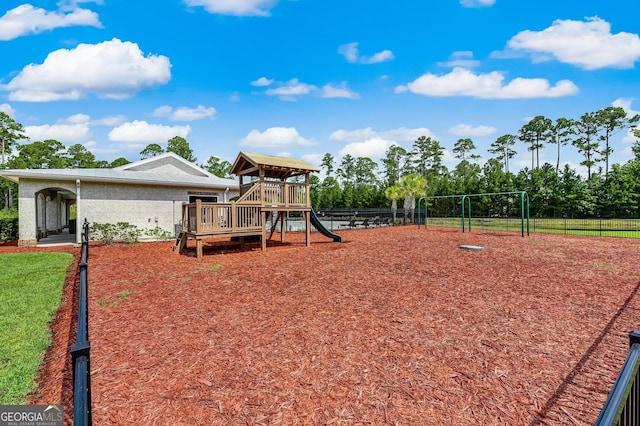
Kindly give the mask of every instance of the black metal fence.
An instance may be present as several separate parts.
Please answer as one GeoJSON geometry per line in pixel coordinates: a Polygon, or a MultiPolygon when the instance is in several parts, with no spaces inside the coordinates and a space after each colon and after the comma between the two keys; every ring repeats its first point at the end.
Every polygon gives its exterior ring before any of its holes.
{"type": "Polygon", "coordinates": [[[71,348],[73,379],[73,395],[74,413],[73,417],[75,426],[83,426],[92,425],[91,406],[90,363],[90,346],[88,328],[88,268],[87,264],[89,255],[89,224],[86,219],[82,226],[82,235],[81,256],[79,268],[78,321],[76,343],[71,348]]]}
{"type": "Polygon", "coordinates": [[[628,355],[600,414],[595,424],[597,426],[629,426],[640,425],[640,376],[639,372],[640,362],[640,331],[634,331],[629,334],[630,342],[630,349],[628,355]]]}
{"type": "Polygon", "coordinates": [[[394,222],[393,213],[390,208],[331,208],[323,209],[321,208],[316,210],[316,214],[321,222],[323,222],[327,228],[333,231],[348,228],[354,229],[359,228],[394,225],[408,224],[413,222],[404,219],[404,210],[398,210],[394,222]]]}

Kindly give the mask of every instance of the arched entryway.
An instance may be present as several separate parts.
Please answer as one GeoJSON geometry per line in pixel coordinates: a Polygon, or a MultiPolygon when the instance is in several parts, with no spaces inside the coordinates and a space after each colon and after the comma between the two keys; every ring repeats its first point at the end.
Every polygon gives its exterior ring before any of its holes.
{"type": "Polygon", "coordinates": [[[76,202],[76,194],[66,189],[57,187],[51,187],[40,190],[34,194],[35,200],[35,231],[37,241],[57,235],[69,235],[68,242],[74,242],[75,226],[75,216],[73,216],[73,207],[76,202]]]}

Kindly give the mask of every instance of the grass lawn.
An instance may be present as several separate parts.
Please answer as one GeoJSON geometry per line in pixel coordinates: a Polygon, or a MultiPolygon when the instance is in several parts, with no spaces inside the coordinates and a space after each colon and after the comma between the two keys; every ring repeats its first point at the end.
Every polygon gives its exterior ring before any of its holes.
{"type": "MultiPolygon", "coordinates": [[[[571,219],[531,218],[529,222],[530,233],[547,233],[571,235],[596,236],[632,238],[640,238],[640,219],[571,219]]],[[[509,231],[520,232],[522,225],[520,218],[472,218],[472,229],[509,231]]],[[[434,217],[427,220],[428,226],[441,226],[457,228],[461,228],[461,217],[434,217]]],[[[465,218],[465,228],[468,228],[468,218],[465,218]]],[[[524,225],[526,231],[527,224],[526,219],[524,225]]]]}
{"type": "Polygon", "coordinates": [[[50,331],[48,325],[61,303],[61,296],[68,269],[74,259],[73,255],[66,253],[21,253],[0,255],[0,404],[24,404],[28,395],[34,390],[36,377],[44,355],[51,341],[50,331]]]}

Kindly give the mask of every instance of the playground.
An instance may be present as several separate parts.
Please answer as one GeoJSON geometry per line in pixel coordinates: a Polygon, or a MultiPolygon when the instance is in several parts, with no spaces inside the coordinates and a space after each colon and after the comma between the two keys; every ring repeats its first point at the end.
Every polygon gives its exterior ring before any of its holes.
{"type": "MultiPolygon", "coordinates": [[[[201,259],[192,246],[176,257],[171,242],[128,245],[92,246],[89,287],[93,421],[97,424],[249,424],[323,425],[328,424],[593,424],[628,352],[628,332],[640,327],[640,274],[637,269],[640,244],[637,240],[535,234],[523,239],[518,233],[472,231],[464,233],[457,229],[400,226],[341,231],[342,244],[313,231],[311,245],[307,248],[305,233],[288,233],[286,242],[268,241],[268,250],[262,252],[260,243],[206,242],[201,259]],[[461,250],[460,245],[477,246],[484,250],[461,250]]],[[[61,365],[69,338],[71,308],[66,306],[56,321],[56,343],[49,356],[36,403],[70,402],[67,371],[61,365]]]]}

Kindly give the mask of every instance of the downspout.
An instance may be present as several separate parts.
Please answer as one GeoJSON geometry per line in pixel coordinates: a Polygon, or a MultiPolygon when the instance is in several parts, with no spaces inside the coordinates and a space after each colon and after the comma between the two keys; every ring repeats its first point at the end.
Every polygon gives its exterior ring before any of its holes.
{"type": "Polygon", "coordinates": [[[229,192],[230,188],[227,187],[224,192],[223,202],[226,203],[228,202],[227,193],[229,192]]]}
{"type": "Polygon", "coordinates": [[[76,179],[76,243],[81,245],[82,241],[82,232],[80,231],[81,227],[81,223],[80,219],[81,215],[80,203],[81,199],[81,183],[80,179],[76,179]]]}

